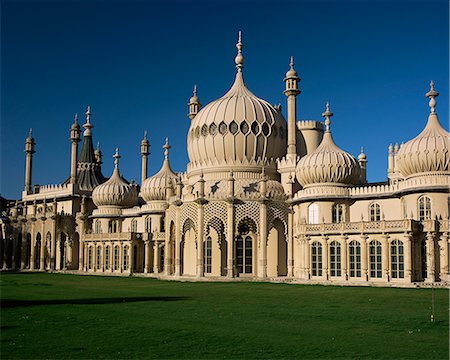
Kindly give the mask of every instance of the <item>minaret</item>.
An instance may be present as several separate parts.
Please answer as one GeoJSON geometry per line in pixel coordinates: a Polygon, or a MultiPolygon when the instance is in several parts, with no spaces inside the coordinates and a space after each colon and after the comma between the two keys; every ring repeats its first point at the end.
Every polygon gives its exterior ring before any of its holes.
{"type": "Polygon", "coordinates": [[[141,150],[142,164],[141,183],[141,187],[147,178],[148,154],[149,156],[150,150],[149,152],[150,148],[149,142],[147,139],[147,131],[144,131],[144,136],[141,142],[141,150]]]}
{"type": "Polygon", "coordinates": [[[197,90],[196,85],[194,85],[193,94],[193,95],[190,99],[188,105],[189,112],[188,117],[192,120],[193,120],[199,111],[202,105],[201,104],[199,99],[197,95],[197,90]]]}
{"type": "Polygon", "coordinates": [[[296,98],[300,91],[298,88],[298,84],[300,79],[297,73],[294,68],[294,59],[295,58],[291,57],[290,66],[290,70],[286,74],[286,76],[283,81],[286,83],[286,88],[284,92],[288,99],[287,100],[288,105],[287,107],[288,119],[287,124],[288,122],[287,130],[288,134],[287,149],[287,158],[293,159],[295,160],[297,155],[296,140],[296,98]]]}
{"type": "Polygon", "coordinates": [[[32,170],[32,165],[33,155],[35,152],[35,141],[32,135],[32,130],[30,127],[29,135],[26,139],[25,145],[26,161],[25,180],[25,184],[24,191],[28,193],[31,192],[32,170]]]}
{"type": "Polygon", "coordinates": [[[367,182],[366,176],[367,172],[367,158],[363,148],[362,146],[361,149],[359,156],[358,154],[358,160],[360,168],[360,183],[362,184],[366,184],[367,182]]]}
{"type": "Polygon", "coordinates": [[[71,162],[70,183],[74,185],[77,181],[77,174],[78,152],[78,142],[80,142],[80,127],[78,123],[78,115],[75,113],[74,122],[71,127],[70,131],[71,151],[71,162]]]}

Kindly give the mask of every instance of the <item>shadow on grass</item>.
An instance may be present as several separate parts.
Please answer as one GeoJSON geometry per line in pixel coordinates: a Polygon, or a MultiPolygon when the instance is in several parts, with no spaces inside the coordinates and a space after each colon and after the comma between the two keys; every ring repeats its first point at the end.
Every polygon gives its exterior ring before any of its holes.
{"type": "Polygon", "coordinates": [[[61,305],[65,304],[84,305],[102,304],[125,303],[138,302],[159,301],[163,302],[178,301],[184,301],[190,299],[187,297],[173,297],[155,296],[153,297],[129,297],[107,298],[76,299],[47,300],[24,300],[6,299],[0,301],[0,307],[3,309],[7,308],[26,307],[30,306],[53,305],[61,305]]]}

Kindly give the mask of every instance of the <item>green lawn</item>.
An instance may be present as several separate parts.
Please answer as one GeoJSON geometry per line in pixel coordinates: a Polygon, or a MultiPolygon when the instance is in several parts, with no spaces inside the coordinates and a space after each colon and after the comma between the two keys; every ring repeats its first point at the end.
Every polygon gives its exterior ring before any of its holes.
{"type": "Polygon", "coordinates": [[[245,282],[235,283],[181,283],[142,278],[129,278],[27,273],[5,274],[1,274],[1,358],[53,358],[192,358],[382,358],[449,359],[449,292],[445,289],[434,290],[436,322],[430,323],[431,289],[403,289],[356,287],[312,286],[245,282]]]}

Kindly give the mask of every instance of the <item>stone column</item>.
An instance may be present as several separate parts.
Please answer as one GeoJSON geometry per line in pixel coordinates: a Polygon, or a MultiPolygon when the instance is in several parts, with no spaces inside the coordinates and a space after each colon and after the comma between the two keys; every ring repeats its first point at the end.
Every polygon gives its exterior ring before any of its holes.
{"type": "Polygon", "coordinates": [[[204,228],[203,224],[204,220],[204,208],[203,204],[199,204],[198,209],[198,223],[197,246],[197,277],[203,277],[204,275],[204,228]]]}
{"type": "Polygon", "coordinates": [[[55,251],[56,251],[55,259],[56,263],[55,268],[57,270],[61,270],[60,263],[61,265],[61,239],[60,237],[56,239],[55,251]]]}
{"type": "Polygon", "coordinates": [[[436,235],[432,232],[427,232],[426,237],[426,254],[427,260],[426,258],[427,268],[427,276],[425,280],[427,282],[434,282],[435,280],[435,252],[434,235],[436,235]]]}
{"type": "Polygon", "coordinates": [[[154,274],[158,274],[159,272],[159,249],[158,242],[155,240],[153,244],[153,254],[154,258],[153,265],[153,272],[154,274]]]}
{"type": "Polygon", "coordinates": [[[440,271],[439,276],[441,281],[448,281],[449,279],[449,255],[448,250],[449,234],[444,232],[441,236],[439,243],[440,251],[440,271]]]}
{"type": "Polygon", "coordinates": [[[304,258],[304,273],[305,279],[309,279],[311,278],[311,274],[310,249],[310,241],[308,237],[307,237],[303,240],[304,252],[303,254],[304,258]]]}
{"type": "Polygon", "coordinates": [[[260,252],[261,258],[259,262],[259,278],[267,278],[267,203],[263,200],[260,204],[260,224],[259,233],[260,231],[259,245],[261,250],[260,252]]]}
{"type": "Polygon", "coordinates": [[[57,218],[55,214],[51,216],[52,224],[52,234],[50,256],[50,266],[51,270],[55,270],[56,268],[56,246],[57,226],[57,218]]]}
{"type": "Polygon", "coordinates": [[[129,259],[129,272],[131,275],[134,271],[134,260],[135,262],[134,255],[134,246],[133,242],[131,242],[129,248],[129,255],[128,253],[129,259]]]}
{"type": "Polygon", "coordinates": [[[390,281],[390,269],[389,262],[390,264],[389,249],[389,235],[382,235],[382,276],[383,280],[388,281],[390,281]]]}
{"type": "Polygon", "coordinates": [[[341,275],[344,280],[348,280],[348,262],[347,249],[348,241],[347,243],[348,237],[346,236],[342,236],[341,249],[341,275]]]}
{"type": "Polygon", "coordinates": [[[287,245],[288,269],[288,277],[293,277],[294,275],[294,243],[293,232],[294,234],[293,228],[294,224],[293,217],[294,215],[292,206],[290,206],[288,214],[288,241],[287,245]]]}
{"type": "Polygon", "coordinates": [[[180,207],[177,207],[176,212],[175,233],[175,275],[177,276],[181,276],[181,238],[180,223],[181,211],[180,207]]]}
{"type": "Polygon", "coordinates": [[[322,244],[322,275],[324,279],[328,279],[329,277],[329,266],[328,247],[328,237],[324,236],[326,237],[323,237],[321,242],[322,244]]]}
{"type": "Polygon", "coordinates": [[[171,264],[172,258],[171,260],[170,241],[170,229],[167,225],[167,219],[165,219],[166,222],[165,227],[166,231],[165,232],[165,239],[164,260],[164,275],[170,275],[171,273],[171,264]]]}
{"type": "Polygon", "coordinates": [[[21,260],[21,264],[20,269],[23,270],[26,268],[27,245],[27,234],[26,221],[28,221],[24,218],[23,220],[22,218],[22,241],[21,260]]]}
{"type": "Polygon", "coordinates": [[[46,219],[45,215],[41,217],[41,238],[40,257],[40,264],[39,269],[40,271],[44,271],[45,269],[45,251],[46,243],[45,224],[46,219]]]}
{"type": "Polygon", "coordinates": [[[404,237],[404,277],[407,282],[411,282],[412,280],[412,256],[411,247],[412,235],[410,234],[405,234],[404,237]]]}
{"type": "Polygon", "coordinates": [[[368,260],[368,249],[367,242],[368,236],[364,235],[361,235],[361,277],[363,281],[368,281],[368,265],[369,261],[368,260]]]}
{"type": "Polygon", "coordinates": [[[124,256],[124,248],[123,243],[121,240],[119,247],[119,272],[122,273],[123,273],[124,269],[123,270],[124,256]]]}
{"type": "Polygon", "coordinates": [[[35,270],[35,247],[36,243],[35,234],[35,228],[36,224],[35,224],[37,219],[34,217],[30,220],[32,220],[31,227],[31,242],[30,261],[30,270],[35,270]]]}
{"type": "Polygon", "coordinates": [[[144,272],[145,274],[149,273],[150,261],[150,240],[145,240],[144,243],[144,272]]]}
{"type": "Polygon", "coordinates": [[[227,205],[227,277],[231,278],[234,277],[235,271],[234,266],[235,268],[234,249],[234,206],[231,200],[227,205]]]}

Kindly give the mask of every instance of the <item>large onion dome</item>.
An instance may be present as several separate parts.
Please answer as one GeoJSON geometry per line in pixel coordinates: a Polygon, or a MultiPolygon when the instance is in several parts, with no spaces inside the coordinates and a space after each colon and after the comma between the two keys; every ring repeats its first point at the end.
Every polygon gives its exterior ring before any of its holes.
{"type": "Polygon", "coordinates": [[[255,165],[285,156],[286,152],[286,122],[280,110],[254,95],[247,87],[244,81],[242,72],[244,60],[242,53],[242,44],[240,34],[237,45],[238,53],[235,59],[237,71],[234,83],[226,94],[202,108],[192,120],[188,135],[188,152],[191,169],[202,168],[202,172],[215,171],[219,166],[223,169],[255,165]]]}
{"type": "Polygon", "coordinates": [[[131,207],[137,205],[138,201],[138,195],[136,187],[128,183],[120,174],[118,166],[120,156],[118,152],[117,148],[114,156],[115,160],[115,167],[112,176],[105,182],[94,189],[92,193],[92,197],[94,204],[98,207],[131,207]]]}
{"type": "Polygon", "coordinates": [[[162,167],[159,172],[152,176],[146,179],[142,185],[140,195],[143,199],[147,202],[158,200],[166,200],[166,189],[170,187],[173,191],[176,183],[177,175],[172,171],[169,160],[169,152],[170,146],[168,142],[168,138],[166,138],[166,142],[164,146],[163,145],[165,158],[162,167]]]}
{"type": "Polygon", "coordinates": [[[326,183],[343,184],[347,185],[357,183],[359,178],[360,170],[357,160],[351,155],[338,147],[334,142],[330,129],[330,118],[333,114],[330,111],[328,102],[326,110],[322,115],[327,119],[325,120],[326,130],[321,143],[315,151],[301,158],[297,166],[296,171],[297,178],[300,184],[304,187],[320,183],[326,183]]]}
{"type": "Polygon", "coordinates": [[[450,156],[449,152],[450,138],[450,133],[442,128],[435,110],[436,104],[435,98],[440,94],[434,88],[434,83],[430,82],[431,90],[425,95],[431,99],[429,103],[430,109],[430,113],[427,124],[421,133],[416,137],[401,146],[397,154],[396,161],[397,168],[404,177],[410,177],[427,172],[449,172],[449,168],[450,156]]]}

